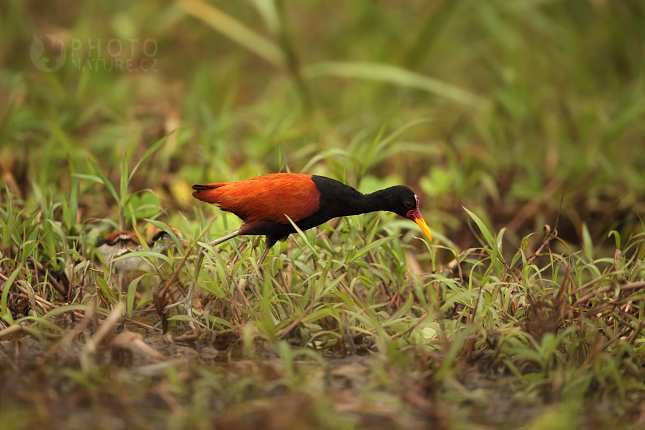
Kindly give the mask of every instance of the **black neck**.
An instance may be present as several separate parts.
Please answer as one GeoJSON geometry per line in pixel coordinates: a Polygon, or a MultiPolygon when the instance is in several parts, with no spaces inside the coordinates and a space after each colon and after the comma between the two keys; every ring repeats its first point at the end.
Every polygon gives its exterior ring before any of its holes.
{"type": "Polygon", "coordinates": [[[341,208],[342,216],[358,215],[359,214],[377,211],[392,211],[387,196],[387,189],[382,190],[369,194],[363,194],[357,191],[351,197],[341,208]]]}
{"type": "Polygon", "coordinates": [[[319,212],[312,218],[311,222],[315,221],[321,223],[335,217],[355,215],[363,213],[378,211],[392,211],[391,199],[392,189],[380,190],[370,194],[362,194],[353,188],[333,179],[314,175],[311,177],[321,194],[320,208],[319,212]]]}

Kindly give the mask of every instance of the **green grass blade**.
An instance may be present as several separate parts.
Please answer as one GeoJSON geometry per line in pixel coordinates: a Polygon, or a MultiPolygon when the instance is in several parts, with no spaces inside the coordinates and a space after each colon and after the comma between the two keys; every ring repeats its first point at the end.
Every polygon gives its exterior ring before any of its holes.
{"type": "Polygon", "coordinates": [[[399,235],[393,235],[391,236],[385,237],[377,240],[369,244],[357,251],[347,263],[348,264],[358,259],[371,250],[375,248],[379,247],[384,244],[388,243],[400,237],[399,235]]]}
{"type": "Polygon", "coordinates": [[[617,250],[620,250],[621,249],[620,244],[621,246],[621,239],[620,234],[619,232],[615,230],[611,230],[608,234],[607,237],[610,238],[608,237],[614,236],[615,242],[615,246],[617,250]]]}
{"type": "Polygon", "coordinates": [[[162,146],[166,142],[168,138],[174,131],[159,139],[154,145],[153,145],[148,149],[142,157],[137,163],[132,170],[128,178],[128,183],[131,181],[134,175],[137,171],[143,162],[144,162],[162,146]]]}
{"type": "Polygon", "coordinates": [[[76,311],[90,312],[91,311],[106,316],[110,314],[110,311],[107,309],[85,305],[77,304],[71,305],[66,305],[55,308],[45,314],[41,318],[45,320],[50,318],[53,316],[58,315],[62,313],[76,311]]]}
{"type": "Polygon", "coordinates": [[[1,299],[0,304],[0,311],[2,314],[2,319],[11,325],[13,325],[14,321],[11,315],[11,313],[8,309],[7,304],[8,295],[12,285],[15,280],[20,272],[22,268],[22,264],[19,264],[18,266],[11,274],[8,278],[3,287],[1,299]]]}
{"type": "Polygon", "coordinates": [[[128,258],[137,257],[153,257],[161,259],[169,264],[168,256],[152,251],[147,251],[143,250],[141,251],[137,251],[131,252],[113,259],[112,261],[116,261],[128,258]]]}
{"type": "Polygon", "coordinates": [[[78,202],[79,182],[79,178],[72,175],[71,183],[69,203],[70,220],[71,224],[68,228],[69,231],[72,227],[76,225],[76,220],[78,212],[78,202]]]}
{"type": "Polygon", "coordinates": [[[286,63],[285,57],[281,49],[272,42],[258,34],[237,20],[212,5],[201,0],[180,0],[179,2],[187,12],[206,23],[214,29],[244,47],[253,52],[270,63],[278,67],[283,68],[286,63]]]}
{"type": "Polygon", "coordinates": [[[317,251],[316,250],[311,244],[304,233],[303,232],[292,220],[289,216],[285,214],[285,216],[296,230],[299,235],[305,243],[307,247],[311,250],[316,260],[320,260],[321,258],[317,251]]]}
{"type": "Polygon", "coordinates": [[[412,88],[428,92],[462,104],[478,108],[488,108],[490,103],[484,98],[457,87],[435,79],[406,70],[396,66],[381,63],[361,62],[321,62],[305,67],[304,76],[311,78],[322,76],[332,76],[346,78],[352,78],[384,82],[399,86],[412,88]]]}
{"type": "Polygon", "coordinates": [[[25,321],[33,321],[51,329],[55,330],[59,332],[64,332],[64,329],[49,321],[45,318],[41,317],[30,316],[26,316],[16,320],[18,324],[25,321]]]}
{"type": "Polygon", "coordinates": [[[132,313],[134,301],[136,294],[137,287],[141,279],[146,275],[144,274],[132,280],[129,284],[126,299],[126,310],[128,318],[132,318],[132,313]]]}
{"type": "Polygon", "coordinates": [[[109,191],[111,193],[117,204],[120,204],[119,196],[116,191],[114,187],[109,180],[103,173],[96,163],[92,160],[88,158],[88,162],[100,180],[103,184],[109,191]]]}
{"type": "Polygon", "coordinates": [[[95,175],[80,174],[76,173],[71,176],[78,178],[88,180],[95,183],[102,184],[104,183],[102,179],[95,175]]]}
{"type": "MultiPolygon", "coordinates": [[[[97,280],[97,284],[98,284],[100,289],[110,302],[113,305],[117,303],[118,299],[116,293],[112,290],[103,277],[99,277],[97,280]]],[[[97,310],[98,312],[98,307],[97,310]]]]}
{"type": "Polygon", "coordinates": [[[184,321],[191,322],[195,323],[199,325],[203,328],[208,329],[208,326],[204,324],[200,321],[194,318],[192,318],[186,315],[180,315],[174,315],[173,316],[168,318],[169,321],[184,321]]]}
{"type": "Polygon", "coordinates": [[[254,0],[253,2],[259,14],[263,19],[265,23],[271,32],[276,34],[279,29],[280,21],[277,9],[274,0],[254,0]]]}
{"type": "Polygon", "coordinates": [[[126,204],[126,200],[128,199],[128,191],[127,193],[129,179],[128,174],[128,156],[124,154],[121,164],[120,169],[120,178],[119,207],[124,208],[126,204]]]}
{"type": "Polygon", "coordinates": [[[505,260],[499,251],[498,245],[498,241],[494,238],[488,229],[483,221],[476,215],[470,211],[466,208],[462,206],[463,208],[468,214],[475,222],[478,226],[483,235],[486,242],[489,246],[493,252],[493,257],[497,258],[505,264],[505,260]]]}
{"type": "Polygon", "coordinates": [[[593,244],[589,230],[585,222],[582,225],[582,237],[583,241],[582,244],[586,254],[589,257],[590,261],[593,260],[594,256],[593,248],[593,244]]]}

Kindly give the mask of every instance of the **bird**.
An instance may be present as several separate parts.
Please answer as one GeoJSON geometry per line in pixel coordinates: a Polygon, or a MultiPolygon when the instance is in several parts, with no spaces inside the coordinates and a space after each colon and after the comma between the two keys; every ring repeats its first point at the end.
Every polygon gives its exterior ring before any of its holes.
{"type": "MultiPolygon", "coordinates": [[[[152,228],[147,230],[152,238],[148,244],[153,251],[163,254],[175,243],[170,233],[157,227],[152,228]]],[[[168,226],[177,238],[182,246],[188,246],[189,243],[183,237],[180,231],[172,225],[168,224],[168,226]]],[[[152,227],[152,224],[148,225],[152,227]]]]}
{"type": "MultiPolygon", "coordinates": [[[[368,194],[363,194],[351,187],[331,178],[315,175],[291,173],[274,173],[246,180],[193,185],[193,196],[201,201],[216,205],[222,210],[235,214],[243,221],[243,225],[237,230],[209,243],[210,248],[241,235],[264,235],[266,239],[265,247],[257,263],[262,264],[268,252],[277,241],[284,240],[297,231],[293,226],[291,220],[302,231],[315,227],[337,217],[348,216],[377,211],[389,211],[416,222],[428,239],[432,240],[432,235],[419,210],[419,198],[409,187],[401,185],[391,187],[368,194]]],[[[192,298],[201,267],[207,248],[202,246],[198,255],[191,284],[184,299],[165,307],[165,311],[181,304],[185,305],[188,316],[192,318],[192,298]]]]}
{"type": "MultiPolygon", "coordinates": [[[[101,238],[96,242],[95,246],[108,263],[113,262],[113,268],[116,275],[135,270],[144,266],[144,262],[142,258],[136,256],[113,261],[117,258],[136,251],[141,251],[145,250],[138,237],[134,232],[126,231],[121,230],[111,233],[106,238],[101,238]]],[[[150,242],[146,242],[151,250],[160,253],[166,252],[174,242],[170,234],[166,231],[155,227],[152,232],[150,242]]],[[[170,228],[184,246],[187,244],[182,235],[174,226],[169,225],[170,228]]]]}
{"type": "Polygon", "coordinates": [[[239,235],[265,235],[267,244],[257,264],[262,263],[271,247],[279,240],[283,240],[296,231],[289,218],[303,231],[315,227],[337,217],[348,216],[377,211],[390,211],[416,222],[427,237],[432,240],[431,233],[419,210],[419,198],[409,187],[401,185],[391,187],[368,194],[362,194],[353,188],[338,181],[324,176],[292,173],[276,173],[240,181],[193,185],[193,196],[199,200],[216,205],[222,210],[236,214],[244,223],[238,230],[213,242],[211,246],[216,245],[239,235]]]}

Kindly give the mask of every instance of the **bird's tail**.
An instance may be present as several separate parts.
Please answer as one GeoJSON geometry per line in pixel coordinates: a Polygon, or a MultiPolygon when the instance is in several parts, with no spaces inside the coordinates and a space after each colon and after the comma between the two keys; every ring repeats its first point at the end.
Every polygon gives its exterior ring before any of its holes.
{"type": "Polygon", "coordinates": [[[193,191],[193,196],[198,199],[205,202],[212,203],[217,203],[218,201],[219,193],[216,189],[226,184],[224,183],[215,183],[211,184],[197,184],[192,186],[193,191]]]}
{"type": "Polygon", "coordinates": [[[197,184],[192,186],[192,189],[196,191],[203,191],[212,189],[216,188],[221,184],[197,184]]]}

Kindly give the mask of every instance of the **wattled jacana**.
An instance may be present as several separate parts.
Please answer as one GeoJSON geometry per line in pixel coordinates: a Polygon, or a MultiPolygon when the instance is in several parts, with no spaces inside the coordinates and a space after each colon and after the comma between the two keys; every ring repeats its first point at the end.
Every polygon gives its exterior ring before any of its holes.
{"type": "MultiPolygon", "coordinates": [[[[240,235],[266,235],[266,246],[258,262],[262,263],[271,247],[279,240],[285,239],[292,233],[296,232],[287,216],[303,231],[319,225],[335,217],[354,215],[376,211],[390,211],[414,221],[418,224],[428,239],[432,240],[431,233],[419,211],[419,199],[411,189],[402,185],[390,187],[370,194],[362,194],[353,188],[333,179],[315,175],[284,173],[276,173],[243,181],[193,185],[193,196],[202,201],[217,205],[224,211],[232,212],[244,221],[243,225],[236,231],[212,242],[208,245],[214,246],[240,235]]],[[[194,287],[204,256],[205,248],[201,248],[197,262],[194,278],[185,300],[189,305],[189,314],[194,287]]]]}

